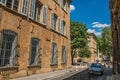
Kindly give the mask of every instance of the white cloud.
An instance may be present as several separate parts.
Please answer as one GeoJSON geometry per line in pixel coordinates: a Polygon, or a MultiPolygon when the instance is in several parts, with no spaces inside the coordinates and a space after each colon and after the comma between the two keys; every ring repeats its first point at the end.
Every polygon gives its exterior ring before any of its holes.
{"type": "Polygon", "coordinates": [[[100,28],[109,27],[111,25],[109,24],[103,24],[99,22],[93,22],[92,25],[93,28],[100,28]]]}
{"type": "Polygon", "coordinates": [[[74,11],[75,10],[75,6],[74,5],[70,5],[70,11],[74,11]]]}
{"type": "Polygon", "coordinates": [[[90,33],[95,33],[95,32],[94,28],[92,31],[92,29],[88,29],[87,32],[90,33]]]}
{"type": "Polygon", "coordinates": [[[94,29],[88,29],[87,32],[89,33],[93,33],[97,36],[101,36],[101,32],[94,31],[96,30],[94,29]]]}

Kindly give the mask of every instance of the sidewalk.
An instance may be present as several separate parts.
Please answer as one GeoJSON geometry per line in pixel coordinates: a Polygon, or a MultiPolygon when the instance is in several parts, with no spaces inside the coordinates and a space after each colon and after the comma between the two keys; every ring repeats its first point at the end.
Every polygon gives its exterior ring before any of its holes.
{"type": "Polygon", "coordinates": [[[44,74],[38,74],[30,76],[20,78],[12,79],[9,80],[52,80],[54,78],[61,77],[59,76],[64,76],[66,74],[72,74],[70,75],[74,74],[73,75],[78,73],[86,69],[86,68],[81,69],[83,68],[77,68],[77,69],[73,67],[73,68],[61,70],[56,71],[52,72],[42,73],[44,74]]]}

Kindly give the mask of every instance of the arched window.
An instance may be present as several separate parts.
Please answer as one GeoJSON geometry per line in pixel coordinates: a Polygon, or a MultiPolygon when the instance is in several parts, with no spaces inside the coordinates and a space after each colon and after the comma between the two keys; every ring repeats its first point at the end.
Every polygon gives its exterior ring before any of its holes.
{"type": "Polygon", "coordinates": [[[3,66],[9,67],[17,65],[16,64],[16,60],[17,50],[16,52],[17,48],[17,33],[14,32],[9,30],[3,30],[2,32],[1,39],[0,52],[0,67],[3,66]]]}

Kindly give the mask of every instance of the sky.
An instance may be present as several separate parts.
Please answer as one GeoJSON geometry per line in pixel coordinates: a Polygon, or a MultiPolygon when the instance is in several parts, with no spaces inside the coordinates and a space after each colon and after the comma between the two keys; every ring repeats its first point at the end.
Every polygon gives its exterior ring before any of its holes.
{"type": "Polygon", "coordinates": [[[105,27],[109,27],[111,23],[110,24],[110,19],[109,4],[109,0],[72,0],[72,4],[71,2],[70,7],[71,12],[70,13],[70,17],[71,21],[76,21],[81,22],[87,25],[85,26],[88,28],[88,32],[91,33],[95,33],[96,36],[100,36],[103,28],[105,27]]]}

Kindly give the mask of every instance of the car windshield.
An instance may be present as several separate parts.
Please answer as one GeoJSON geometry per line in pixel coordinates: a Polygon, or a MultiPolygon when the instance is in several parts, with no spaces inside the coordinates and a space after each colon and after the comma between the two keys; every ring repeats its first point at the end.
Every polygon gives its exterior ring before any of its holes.
{"type": "Polygon", "coordinates": [[[92,67],[101,68],[102,66],[98,63],[92,63],[90,67],[92,67]]]}

